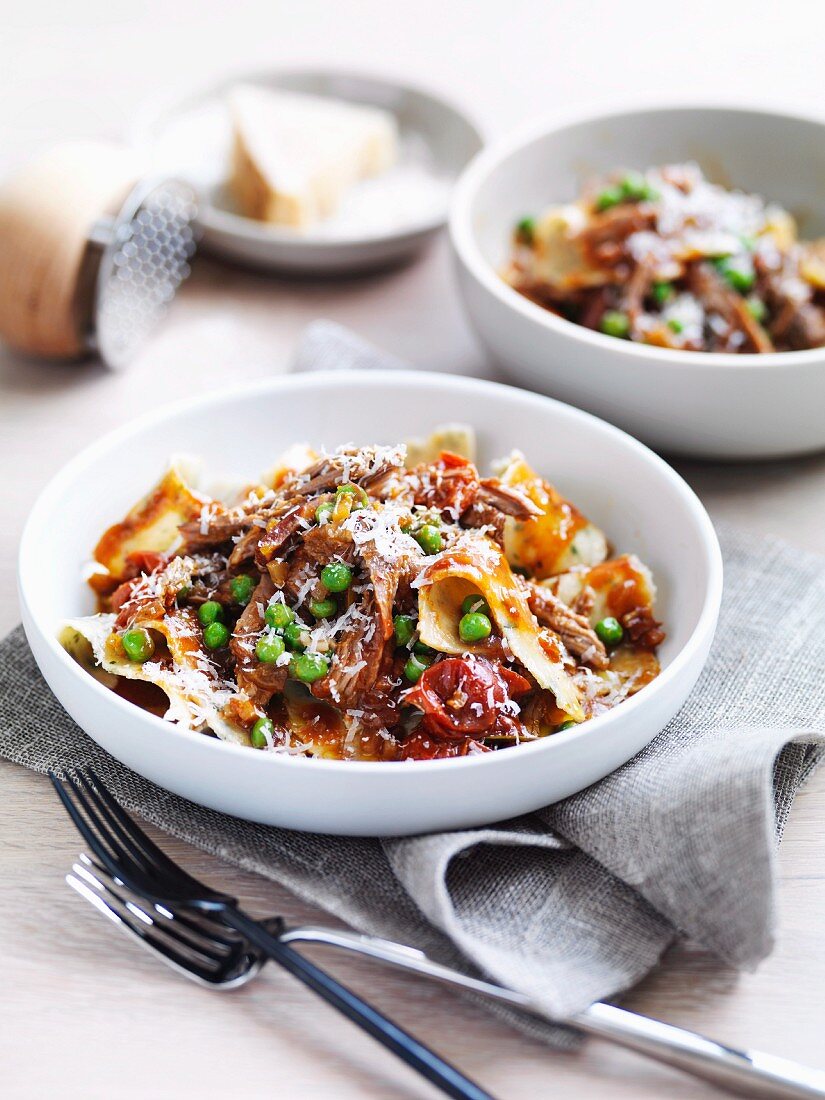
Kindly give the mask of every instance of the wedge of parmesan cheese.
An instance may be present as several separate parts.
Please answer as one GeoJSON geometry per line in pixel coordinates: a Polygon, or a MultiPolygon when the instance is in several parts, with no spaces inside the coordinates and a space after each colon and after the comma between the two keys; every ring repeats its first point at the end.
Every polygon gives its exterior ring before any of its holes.
{"type": "Polygon", "coordinates": [[[258,220],[298,228],[306,228],[334,214],[344,193],[361,179],[380,174],[395,162],[397,150],[397,122],[391,112],[332,99],[242,84],[230,92],[229,100],[233,129],[233,148],[229,188],[241,213],[258,220]]]}

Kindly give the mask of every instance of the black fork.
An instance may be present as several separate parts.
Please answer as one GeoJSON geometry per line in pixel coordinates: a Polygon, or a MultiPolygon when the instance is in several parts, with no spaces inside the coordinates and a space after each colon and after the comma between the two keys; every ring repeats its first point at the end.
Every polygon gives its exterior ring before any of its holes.
{"type": "Polygon", "coordinates": [[[457,1069],[312,962],[300,955],[239,909],[235,898],[202,884],[177,865],[129,817],[91,769],[60,777],[50,771],[51,781],[84,840],[106,869],[136,894],[157,905],[167,904],[214,915],[246,937],[249,941],[445,1093],[457,1100],[493,1100],[489,1093],[460,1073],[457,1069]]]}

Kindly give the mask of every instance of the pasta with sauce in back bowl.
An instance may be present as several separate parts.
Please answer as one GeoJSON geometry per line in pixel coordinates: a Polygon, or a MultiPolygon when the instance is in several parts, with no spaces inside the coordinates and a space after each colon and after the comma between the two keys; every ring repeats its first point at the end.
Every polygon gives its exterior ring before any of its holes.
{"type": "Polygon", "coordinates": [[[123,697],[173,721],[255,749],[334,759],[421,760],[495,751],[557,733],[612,708],[650,682],[660,671],[655,651],[665,636],[654,615],[655,586],[649,569],[633,555],[611,556],[606,536],[516,453],[497,464],[495,477],[482,477],[474,464],[474,437],[470,428],[452,426],[419,445],[341,447],[329,454],[294,447],[259,484],[246,488],[231,502],[209,498],[189,486],[179,465],[172,465],[156,488],[98,541],[90,581],[99,601],[99,613],[66,622],[60,640],[78,661],[123,697]]]}
{"type": "Polygon", "coordinates": [[[671,350],[762,354],[825,347],[825,239],[799,240],[795,219],[777,203],[763,201],[762,197],[708,182],[697,165],[691,163],[630,172],[616,172],[590,187],[574,202],[550,207],[537,218],[525,217],[515,226],[511,258],[502,275],[511,286],[540,306],[572,322],[613,337],[671,350]]]}

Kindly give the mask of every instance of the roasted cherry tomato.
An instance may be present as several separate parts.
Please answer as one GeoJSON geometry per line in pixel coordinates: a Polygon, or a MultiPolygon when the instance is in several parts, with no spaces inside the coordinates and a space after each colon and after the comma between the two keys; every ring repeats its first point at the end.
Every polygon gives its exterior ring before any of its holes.
{"type": "Polygon", "coordinates": [[[504,705],[513,697],[531,689],[526,679],[508,669],[499,669],[483,658],[450,658],[439,662],[425,670],[417,684],[405,696],[405,702],[423,710],[427,731],[443,738],[462,739],[471,734],[489,732],[494,728],[504,705]]]}
{"type": "Polygon", "coordinates": [[[163,553],[148,551],[135,551],[127,554],[124,575],[124,581],[115,589],[110,598],[110,606],[112,611],[117,612],[131,599],[133,588],[142,575],[149,575],[169,560],[169,556],[163,553]]]}
{"type": "Polygon", "coordinates": [[[113,612],[118,612],[131,598],[134,581],[128,581],[121,584],[115,589],[110,598],[110,607],[113,612]]]}
{"type": "Polygon", "coordinates": [[[169,554],[150,551],[132,551],[127,556],[127,577],[137,577],[143,574],[149,575],[169,560],[169,554]]]}

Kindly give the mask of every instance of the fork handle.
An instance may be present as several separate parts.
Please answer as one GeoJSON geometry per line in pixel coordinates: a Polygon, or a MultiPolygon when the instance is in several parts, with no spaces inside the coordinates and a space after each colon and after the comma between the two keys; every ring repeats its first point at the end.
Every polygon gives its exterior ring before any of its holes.
{"type": "Polygon", "coordinates": [[[219,908],[222,919],[244,935],[265,954],[318,994],[327,1002],[394,1053],[448,1096],[460,1100],[495,1100],[492,1096],[429,1048],[359,997],[326,972],[283,943],[254,920],[232,905],[219,908]]]}
{"type": "MultiPolygon", "coordinates": [[[[756,1100],[812,1100],[825,1097],[825,1071],[810,1068],[760,1052],[732,1048],[691,1032],[612,1005],[597,1002],[563,1023],[715,1084],[729,1091],[756,1100]]],[[[314,943],[343,949],[487,998],[548,1018],[547,1013],[525,994],[490,981],[465,974],[435,961],[419,950],[379,938],[338,929],[306,926],[283,930],[282,941],[314,943]]]]}
{"type": "Polygon", "coordinates": [[[743,1096],[768,1100],[808,1100],[825,1097],[825,1072],[800,1065],[788,1060],[759,1052],[732,1048],[683,1029],[603,1003],[596,1003],[572,1018],[568,1023],[592,1035],[609,1040],[743,1096]]]}

